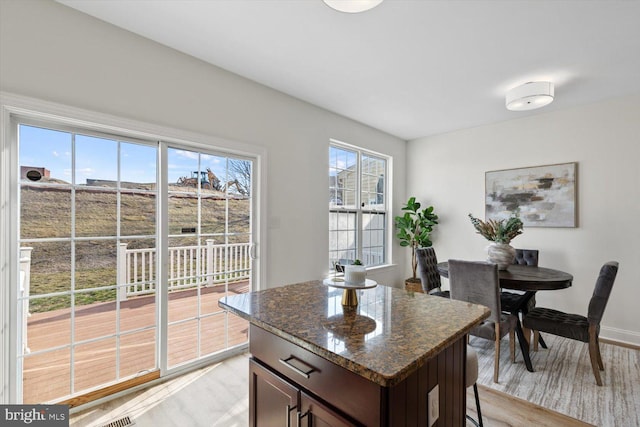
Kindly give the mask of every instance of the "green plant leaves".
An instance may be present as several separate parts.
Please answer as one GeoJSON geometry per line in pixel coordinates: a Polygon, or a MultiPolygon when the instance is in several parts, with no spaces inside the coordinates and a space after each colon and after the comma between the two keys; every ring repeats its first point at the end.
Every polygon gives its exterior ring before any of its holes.
{"type": "Polygon", "coordinates": [[[415,200],[412,196],[402,210],[407,211],[401,216],[394,217],[396,228],[399,230],[397,236],[400,241],[400,246],[424,247],[431,246],[430,234],[437,223],[438,217],[434,212],[433,205],[421,210],[421,204],[415,200]]]}

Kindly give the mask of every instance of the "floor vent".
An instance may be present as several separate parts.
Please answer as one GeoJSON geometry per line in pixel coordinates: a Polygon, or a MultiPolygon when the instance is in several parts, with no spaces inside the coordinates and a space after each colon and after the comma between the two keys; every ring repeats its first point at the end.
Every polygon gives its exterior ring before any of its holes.
{"type": "Polygon", "coordinates": [[[124,417],[104,425],[101,427],[126,427],[135,425],[135,423],[131,421],[131,420],[128,415],[124,417]]]}

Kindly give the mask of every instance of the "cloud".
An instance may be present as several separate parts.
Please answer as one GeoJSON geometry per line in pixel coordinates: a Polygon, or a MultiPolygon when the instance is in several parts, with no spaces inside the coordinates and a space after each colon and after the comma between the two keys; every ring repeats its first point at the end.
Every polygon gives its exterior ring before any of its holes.
{"type": "Polygon", "coordinates": [[[190,151],[182,150],[176,150],[174,151],[176,155],[190,159],[198,159],[198,153],[190,151]]]}
{"type": "Polygon", "coordinates": [[[76,169],[76,173],[79,175],[84,176],[91,176],[95,171],[94,169],[90,168],[83,168],[81,169],[76,169]]]}
{"type": "Polygon", "coordinates": [[[208,161],[208,163],[214,164],[218,164],[222,163],[225,159],[218,156],[203,154],[201,154],[201,158],[202,162],[208,161]]]}

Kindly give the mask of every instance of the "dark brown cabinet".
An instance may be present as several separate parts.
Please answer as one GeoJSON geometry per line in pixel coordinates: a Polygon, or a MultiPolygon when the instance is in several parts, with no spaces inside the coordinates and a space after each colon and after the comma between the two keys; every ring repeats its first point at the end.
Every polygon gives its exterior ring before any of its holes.
{"type": "Polygon", "coordinates": [[[263,366],[252,358],[250,362],[250,427],[305,427],[309,426],[320,427],[326,426],[337,427],[344,427],[358,425],[346,419],[333,408],[317,399],[263,366]]]}
{"type": "Polygon", "coordinates": [[[291,426],[295,425],[295,419],[299,401],[299,389],[295,387],[288,382],[264,368],[253,360],[250,360],[250,426],[255,427],[276,427],[291,426]]]}
{"type": "Polygon", "coordinates": [[[300,401],[301,407],[301,412],[299,416],[301,427],[345,427],[357,425],[349,421],[336,412],[331,408],[309,395],[301,391],[301,397],[300,401]]]}

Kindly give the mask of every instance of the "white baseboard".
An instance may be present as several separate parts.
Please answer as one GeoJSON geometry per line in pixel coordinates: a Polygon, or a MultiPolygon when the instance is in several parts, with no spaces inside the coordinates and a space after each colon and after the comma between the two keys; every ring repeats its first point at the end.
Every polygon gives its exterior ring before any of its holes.
{"type": "Polygon", "coordinates": [[[601,326],[600,333],[600,338],[638,346],[640,346],[640,332],[634,331],[625,330],[616,328],[601,326]]]}

